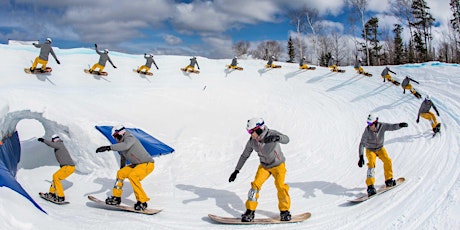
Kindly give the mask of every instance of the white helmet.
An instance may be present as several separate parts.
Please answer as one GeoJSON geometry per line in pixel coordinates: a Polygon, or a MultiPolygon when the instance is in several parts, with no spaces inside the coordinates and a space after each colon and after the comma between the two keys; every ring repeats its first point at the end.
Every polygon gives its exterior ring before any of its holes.
{"type": "Polygon", "coordinates": [[[51,136],[51,141],[55,142],[55,140],[60,140],[60,137],[56,134],[55,134],[51,136]]]}
{"type": "Polygon", "coordinates": [[[368,125],[370,125],[377,122],[378,120],[378,116],[374,114],[373,115],[372,113],[368,115],[367,121],[368,125]]]}
{"type": "Polygon", "coordinates": [[[251,129],[252,130],[256,128],[264,128],[264,120],[261,118],[252,118],[247,121],[246,129],[248,130],[248,133],[251,129]]]}
{"type": "Polygon", "coordinates": [[[361,58],[357,59],[360,61],[358,62],[362,62],[362,59],[361,58]]]}
{"type": "Polygon", "coordinates": [[[46,41],[50,41],[48,42],[52,43],[52,39],[48,37],[47,39],[46,37],[46,41]]]}
{"type": "Polygon", "coordinates": [[[151,53],[149,54],[151,58],[152,57],[155,56],[151,53]]]}
{"type": "Polygon", "coordinates": [[[239,57],[236,56],[233,58],[237,59],[239,57]]]}
{"type": "Polygon", "coordinates": [[[116,138],[120,139],[126,132],[126,130],[124,126],[122,125],[118,125],[113,127],[111,133],[114,138],[116,138]]]}
{"type": "Polygon", "coordinates": [[[104,49],[105,54],[106,53],[109,53],[109,50],[108,49],[104,49]]]}
{"type": "Polygon", "coordinates": [[[430,100],[431,100],[429,95],[426,95],[425,100],[429,101],[430,100]]]}

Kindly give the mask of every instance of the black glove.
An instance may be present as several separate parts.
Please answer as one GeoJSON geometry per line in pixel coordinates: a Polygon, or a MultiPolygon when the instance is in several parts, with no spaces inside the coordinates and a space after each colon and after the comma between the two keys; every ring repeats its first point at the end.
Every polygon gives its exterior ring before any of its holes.
{"type": "Polygon", "coordinates": [[[97,44],[94,44],[95,48],[97,48],[97,44]]]}
{"type": "Polygon", "coordinates": [[[96,153],[107,151],[110,151],[111,149],[111,147],[109,146],[102,146],[96,149],[96,153]]]}
{"type": "Polygon", "coordinates": [[[360,155],[358,163],[358,166],[361,168],[364,164],[365,163],[364,160],[363,155],[360,155]]]}
{"type": "Polygon", "coordinates": [[[36,45],[36,43],[32,43],[32,45],[36,45]]]}
{"type": "Polygon", "coordinates": [[[44,138],[38,138],[39,143],[40,142],[44,142],[44,138]]]}
{"type": "Polygon", "coordinates": [[[60,64],[60,61],[58,60],[56,60],[57,64],[60,64]]]}
{"type": "Polygon", "coordinates": [[[235,170],[231,175],[229,179],[229,182],[232,182],[236,179],[237,175],[239,172],[238,170],[235,170]]]}
{"type": "Polygon", "coordinates": [[[408,124],[404,122],[400,123],[399,122],[399,127],[402,127],[400,128],[404,127],[408,127],[408,124]]]}
{"type": "Polygon", "coordinates": [[[112,67],[116,69],[118,67],[114,66],[112,67]]]}
{"type": "Polygon", "coordinates": [[[144,53],[144,56],[146,56],[146,53],[144,53]]]}
{"type": "Polygon", "coordinates": [[[416,123],[419,123],[419,118],[417,118],[416,123]]]}
{"type": "Polygon", "coordinates": [[[263,140],[264,144],[265,143],[275,142],[280,140],[280,136],[276,135],[269,135],[271,136],[266,136],[263,140]]]}
{"type": "Polygon", "coordinates": [[[440,115],[437,111],[437,116],[441,116],[440,115]]]}

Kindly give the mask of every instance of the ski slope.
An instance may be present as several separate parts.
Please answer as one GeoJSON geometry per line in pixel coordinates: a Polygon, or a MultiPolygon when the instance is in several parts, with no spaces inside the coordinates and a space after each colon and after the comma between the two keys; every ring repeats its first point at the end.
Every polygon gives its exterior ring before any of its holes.
{"type": "MultiPolygon", "coordinates": [[[[458,65],[433,62],[390,67],[399,81],[407,74],[421,83],[412,85],[424,96],[429,94],[440,112],[441,134],[432,139],[430,123],[423,118],[416,124],[417,112],[422,101],[390,83],[383,83],[380,74],[384,66],[364,68],[375,76],[370,78],[355,74],[352,66],[343,67],[347,73],[331,73],[328,68],[318,67],[313,71],[298,71],[298,65],[278,62],[283,68],[265,70],[263,60],[238,60],[244,71],[229,71],[224,68],[231,60],[213,60],[198,56],[201,74],[184,74],[179,69],[189,64],[189,56],[154,56],[160,70],[152,69],[154,76],[146,77],[133,73],[132,69],[145,63],[143,56],[113,52],[109,54],[117,69],[107,66],[108,77],[88,76],[82,70],[98,61],[98,55],[91,49],[54,49],[62,65],[58,65],[51,57],[48,65],[54,69],[51,75],[27,75],[22,69],[29,66],[40,51],[32,46],[14,46],[0,45],[0,108],[5,108],[10,112],[37,113],[59,125],[44,125],[36,119],[22,119],[16,127],[21,138],[22,154],[17,179],[25,189],[48,214],[43,213],[22,196],[5,187],[0,187],[0,218],[3,229],[200,229],[279,229],[279,225],[230,226],[215,224],[207,217],[208,213],[239,217],[245,210],[244,203],[258,164],[257,154],[253,153],[233,183],[227,182],[249,137],[245,129],[246,121],[253,117],[264,117],[267,126],[290,136],[290,143],[281,146],[286,158],[286,182],[290,185],[291,213],[312,212],[312,217],[303,223],[282,225],[284,229],[460,229],[459,188],[460,154],[460,69],[458,65]],[[118,125],[142,129],[175,149],[175,153],[155,158],[155,170],[141,183],[150,197],[149,207],[164,209],[161,213],[151,216],[97,209],[85,196],[92,195],[102,199],[110,195],[118,167],[118,158],[115,152],[94,153],[96,148],[109,143],[93,126],[98,125],[118,125]],[[369,112],[378,114],[380,121],[391,123],[407,122],[410,127],[386,133],[385,147],[393,161],[394,176],[407,178],[403,185],[368,202],[352,205],[347,201],[366,193],[366,167],[358,168],[358,146],[369,112]],[[54,132],[58,132],[77,163],[77,171],[63,182],[66,198],[72,204],[58,206],[40,199],[37,192],[47,192],[53,174],[58,168],[52,149],[35,140],[45,134],[48,139],[54,132]]],[[[278,217],[276,191],[271,177],[261,189],[256,217],[278,217]]],[[[136,201],[131,187],[126,179],[122,202],[132,206],[136,201]]],[[[384,183],[382,163],[377,159],[376,186],[384,183]]]]}

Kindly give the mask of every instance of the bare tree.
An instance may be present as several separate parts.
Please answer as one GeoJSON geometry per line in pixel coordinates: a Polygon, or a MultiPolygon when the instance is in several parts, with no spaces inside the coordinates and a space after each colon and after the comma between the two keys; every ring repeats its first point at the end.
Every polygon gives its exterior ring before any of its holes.
{"type": "Polygon", "coordinates": [[[276,59],[281,56],[281,54],[283,51],[283,49],[279,42],[272,40],[268,41],[265,41],[260,43],[255,50],[254,50],[250,53],[256,58],[267,60],[269,56],[275,56],[275,60],[276,59]]]}
{"type": "Polygon", "coordinates": [[[250,47],[250,43],[247,41],[239,41],[235,44],[234,44],[232,48],[235,53],[237,56],[241,56],[247,54],[248,54],[249,49],[250,47]]]}
{"type": "Polygon", "coordinates": [[[413,52],[413,46],[414,42],[413,37],[413,22],[414,20],[411,8],[413,0],[392,0],[391,3],[391,12],[393,12],[393,15],[400,19],[401,23],[406,26],[408,27],[410,35],[409,40],[409,45],[408,54],[409,62],[413,62],[414,55],[413,52]]]}
{"type": "Polygon", "coordinates": [[[365,18],[365,14],[368,1],[366,0],[349,0],[349,1],[351,5],[356,11],[360,16],[363,30],[364,30],[364,36],[363,36],[365,40],[365,45],[367,61],[367,65],[370,65],[369,54],[368,42],[367,37],[368,37],[365,30],[365,22],[366,22],[365,18]]]}

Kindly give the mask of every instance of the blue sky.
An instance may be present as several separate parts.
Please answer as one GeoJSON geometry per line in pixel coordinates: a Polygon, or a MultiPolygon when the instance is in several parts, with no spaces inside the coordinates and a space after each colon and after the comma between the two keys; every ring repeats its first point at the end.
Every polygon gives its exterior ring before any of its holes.
{"type": "MultiPolygon", "coordinates": [[[[7,43],[8,39],[19,40],[43,40],[47,37],[53,38],[53,45],[61,48],[92,47],[95,42],[102,48],[130,53],[146,53],[205,56],[212,58],[224,58],[234,56],[231,48],[233,43],[244,40],[255,44],[264,40],[276,40],[284,42],[295,29],[289,22],[286,11],[305,5],[318,9],[323,23],[331,26],[344,33],[349,31],[348,18],[349,11],[345,0],[318,1],[314,0],[231,0],[189,0],[185,1],[173,0],[132,0],[128,1],[100,0],[81,0],[77,1],[61,0],[0,0],[0,43],[7,43]]],[[[389,8],[389,0],[368,0],[368,15],[380,17],[380,26],[398,23],[395,18],[385,14],[389,8]]],[[[449,8],[449,0],[427,0],[433,15],[438,21],[439,28],[446,27],[446,22],[452,14],[449,8]]]]}

